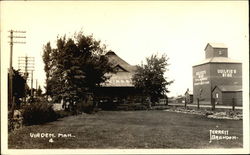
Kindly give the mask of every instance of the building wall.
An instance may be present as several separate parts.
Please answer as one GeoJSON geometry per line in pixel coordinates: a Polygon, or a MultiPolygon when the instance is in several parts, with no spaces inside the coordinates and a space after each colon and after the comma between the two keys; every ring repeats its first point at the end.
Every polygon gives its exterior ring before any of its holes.
{"type": "Polygon", "coordinates": [[[220,105],[225,105],[232,106],[233,100],[234,99],[235,106],[242,106],[242,92],[221,92],[217,87],[213,92],[213,99],[214,97],[216,102],[217,101],[219,106],[220,105]],[[218,99],[216,99],[216,94],[217,92],[219,96],[218,99]]]}
{"type": "Polygon", "coordinates": [[[235,93],[233,92],[223,92],[222,95],[222,101],[223,105],[230,105],[231,107],[233,100],[233,99],[235,95],[235,93]]]}
{"type": "Polygon", "coordinates": [[[228,57],[228,49],[226,48],[214,48],[210,45],[209,44],[205,50],[205,54],[206,54],[205,58],[218,57],[228,57]]]}
{"type": "Polygon", "coordinates": [[[213,52],[214,50],[209,44],[205,50],[205,56],[206,54],[205,58],[209,58],[213,57],[213,52]]]}
{"type": "Polygon", "coordinates": [[[242,94],[242,92],[236,92],[235,97],[236,95],[236,101],[235,99],[236,103],[237,106],[242,106],[243,101],[242,97],[243,99],[242,94]]]}
{"type": "Polygon", "coordinates": [[[210,64],[210,75],[212,90],[215,86],[220,85],[242,85],[242,65],[240,64],[229,64],[223,63],[225,64],[219,63],[212,63],[214,64],[210,64]]]}
{"type": "Polygon", "coordinates": [[[228,57],[228,49],[226,48],[214,48],[213,55],[215,57],[228,57]]]}
{"type": "Polygon", "coordinates": [[[242,85],[242,66],[241,64],[221,63],[207,63],[209,64],[205,64],[193,67],[193,92],[194,102],[196,102],[198,97],[206,102],[211,102],[212,92],[213,89],[218,85],[242,85]],[[200,94],[200,90],[202,89],[201,96],[200,94]]]}
{"type": "Polygon", "coordinates": [[[204,65],[194,66],[193,69],[193,98],[194,102],[196,102],[198,97],[204,101],[210,101],[211,95],[211,90],[210,73],[210,64],[202,64],[204,65]],[[201,92],[199,91],[202,90],[201,92]]]}
{"type": "Polygon", "coordinates": [[[242,98],[240,99],[239,97],[237,100],[237,94],[241,94],[237,92],[223,92],[223,96],[222,94],[223,98],[222,99],[223,105],[228,105],[232,106],[233,100],[234,97],[234,100],[236,106],[241,106],[242,104],[242,98]]]}

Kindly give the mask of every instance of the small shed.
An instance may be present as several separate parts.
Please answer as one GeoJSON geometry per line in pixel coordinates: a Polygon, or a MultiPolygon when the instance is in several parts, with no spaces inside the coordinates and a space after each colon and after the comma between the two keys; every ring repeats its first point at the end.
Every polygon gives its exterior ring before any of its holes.
{"type": "Polygon", "coordinates": [[[214,98],[215,102],[215,104],[224,105],[232,105],[233,103],[233,101],[236,106],[242,106],[242,86],[240,85],[218,85],[217,87],[216,85],[212,92],[212,97],[214,98]]]}

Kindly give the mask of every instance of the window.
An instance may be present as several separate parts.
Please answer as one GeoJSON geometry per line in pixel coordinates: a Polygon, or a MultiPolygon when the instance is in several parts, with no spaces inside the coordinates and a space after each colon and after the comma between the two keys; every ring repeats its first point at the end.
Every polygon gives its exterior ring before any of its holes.
{"type": "Polygon", "coordinates": [[[222,51],[219,51],[219,55],[222,55],[222,51]]]}
{"type": "Polygon", "coordinates": [[[216,98],[219,98],[219,94],[217,92],[215,95],[216,98]]]}

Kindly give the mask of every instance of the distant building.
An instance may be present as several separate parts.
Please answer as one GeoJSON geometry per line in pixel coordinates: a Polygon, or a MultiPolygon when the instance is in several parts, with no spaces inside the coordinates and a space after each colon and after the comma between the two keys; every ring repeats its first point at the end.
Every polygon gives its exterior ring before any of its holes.
{"type": "Polygon", "coordinates": [[[242,63],[238,61],[228,58],[228,48],[224,44],[218,43],[208,43],[205,49],[205,60],[193,66],[193,96],[195,102],[199,98],[202,103],[206,104],[211,104],[212,99],[217,100],[219,104],[224,104],[231,105],[233,100],[236,101],[238,105],[242,105],[242,67],[242,63]]]}
{"type": "Polygon", "coordinates": [[[180,95],[176,97],[175,96],[174,102],[177,103],[185,103],[185,96],[180,95]]]}

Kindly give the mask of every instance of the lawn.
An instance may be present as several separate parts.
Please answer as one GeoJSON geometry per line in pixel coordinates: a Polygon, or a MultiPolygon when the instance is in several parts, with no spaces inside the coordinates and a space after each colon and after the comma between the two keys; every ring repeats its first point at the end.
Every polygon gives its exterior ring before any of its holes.
{"type": "Polygon", "coordinates": [[[85,114],[75,116],[71,116],[60,119],[57,121],[41,125],[26,126],[14,132],[9,134],[9,149],[36,149],[79,148],[110,148],[128,149],[141,148],[176,148],[239,148],[243,147],[243,143],[242,120],[223,120],[209,119],[204,116],[154,110],[152,111],[100,111],[97,113],[89,115],[85,114]],[[228,135],[237,136],[239,139],[231,140],[215,140],[209,143],[210,129],[228,130],[228,135]],[[55,135],[51,138],[31,138],[30,133],[50,134],[50,136],[55,135]],[[53,139],[53,143],[48,141],[53,139]]]}

